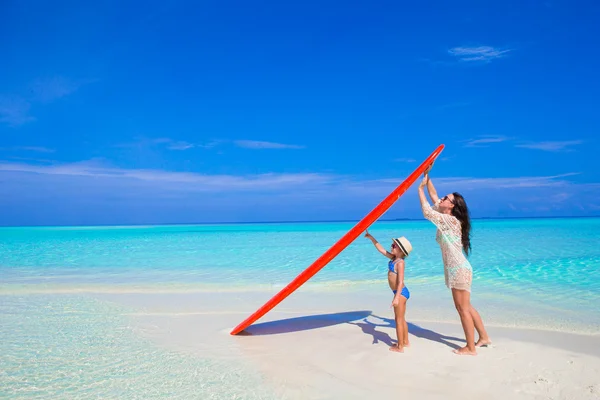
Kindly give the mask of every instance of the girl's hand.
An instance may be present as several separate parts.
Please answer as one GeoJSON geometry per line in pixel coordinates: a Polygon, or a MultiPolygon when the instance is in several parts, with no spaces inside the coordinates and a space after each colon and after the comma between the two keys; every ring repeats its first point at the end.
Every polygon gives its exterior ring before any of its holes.
{"type": "Polygon", "coordinates": [[[395,296],[392,303],[392,308],[397,307],[400,303],[400,299],[396,296],[395,296]]]}
{"type": "Polygon", "coordinates": [[[371,239],[372,237],[372,236],[368,231],[367,229],[365,232],[365,237],[371,239]]]}
{"type": "Polygon", "coordinates": [[[422,188],[426,186],[429,179],[428,175],[424,175],[424,176],[420,184],[419,183],[419,188],[422,188]]]}

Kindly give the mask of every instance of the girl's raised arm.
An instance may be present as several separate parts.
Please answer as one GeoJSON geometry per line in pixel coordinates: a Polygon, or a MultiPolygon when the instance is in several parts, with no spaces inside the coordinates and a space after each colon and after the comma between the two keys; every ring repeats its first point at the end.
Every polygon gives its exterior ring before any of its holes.
{"type": "Polygon", "coordinates": [[[394,259],[394,256],[385,249],[367,230],[365,234],[365,238],[366,237],[372,241],[378,251],[383,255],[390,259],[394,259]]]}

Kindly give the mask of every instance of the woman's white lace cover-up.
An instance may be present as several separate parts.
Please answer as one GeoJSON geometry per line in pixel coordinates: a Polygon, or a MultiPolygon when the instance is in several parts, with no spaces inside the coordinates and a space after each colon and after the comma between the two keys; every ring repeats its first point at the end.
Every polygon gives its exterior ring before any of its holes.
{"type": "Polygon", "coordinates": [[[448,288],[452,288],[470,291],[472,280],[472,267],[463,252],[462,245],[462,234],[460,221],[454,216],[437,211],[440,200],[438,200],[433,207],[428,203],[423,204],[422,209],[424,217],[434,223],[437,227],[436,240],[441,249],[444,266],[445,283],[448,288]]]}

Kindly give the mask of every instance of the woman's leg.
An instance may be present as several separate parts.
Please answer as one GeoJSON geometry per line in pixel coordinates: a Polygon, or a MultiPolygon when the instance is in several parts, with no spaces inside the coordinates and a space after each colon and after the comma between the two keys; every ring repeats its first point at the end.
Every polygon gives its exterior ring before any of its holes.
{"type": "Polygon", "coordinates": [[[404,343],[407,336],[407,331],[405,331],[406,324],[405,317],[406,303],[406,299],[404,296],[400,296],[400,304],[394,308],[396,326],[396,330],[398,341],[396,346],[390,347],[390,351],[403,352],[404,343]]]}
{"type": "Polygon", "coordinates": [[[465,290],[452,289],[452,294],[455,306],[460,316],[462,326],[465,333],[466,341],[467,345],[464,347],[454,351],[455,353],[463,355],[476,355],[476,351],[474,339],[474,321],[471,312],[472,307],[470,303],[470,292],[465,290]]]}
{"type": "Polygon", "coordinates": [[[476,347],[485,346],[492,343],[486,331],[482,320],[479,314],[475,308],[471,306],[471,314],[474,324],[475,330],[477,331],[479,338],[475,345],[476,347]]]}

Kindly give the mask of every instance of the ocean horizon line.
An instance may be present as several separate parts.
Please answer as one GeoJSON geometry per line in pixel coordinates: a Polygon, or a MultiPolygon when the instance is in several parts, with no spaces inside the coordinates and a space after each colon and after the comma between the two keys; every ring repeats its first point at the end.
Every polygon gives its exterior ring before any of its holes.
{"type": "MultiPolygon", "coordinates": [[[[169,226],[230,225],[249,225],[288,224],[303,224],[326,223],[356,223],[361,220],[356,219],[342,219],[338,220],[288,220],[266,221],[209,222],[157,223],[119,224],[88,224],[74,225],[70,224],[44,225],[4,225],[0,224],[0,229],[9,228],[71,228],[122,227],[146,227],[169,226]]],[[[524,216],[520,217],[516,216],[510,217],[471,217],[472,220],[533,220],[556,219],[587,219],[600,218],[600,215],[591,215],[587,216],[524,216]]],[[[424,218],[395,218],[391,219],[380,219],[375,222],[422,222],[427,220],[424,218]]]]}

